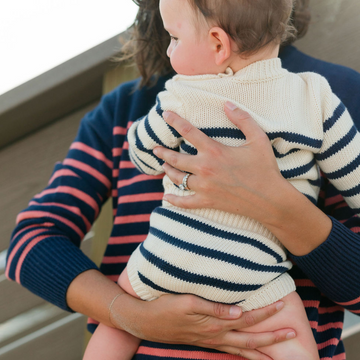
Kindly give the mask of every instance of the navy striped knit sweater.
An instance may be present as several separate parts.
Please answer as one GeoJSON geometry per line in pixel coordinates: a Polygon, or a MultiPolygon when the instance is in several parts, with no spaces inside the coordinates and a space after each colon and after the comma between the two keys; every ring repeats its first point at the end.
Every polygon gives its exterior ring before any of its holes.
{"type": "MultiPolygon", "coordinates": [[[[66,291],[73,279],[82,272],[97,267],[77,247],[99,213],[101,206],[108,197],[112,195],[114,212],[114,226],[100,270],[115,281],[124,268],[128,258],[137,245],[147,237],[150,214],[155,207],[160,205],[163,191],[160,175],[156,177],[140,174],[129,160],[127,143],[125,137],[127,129],[131,123],[148,112],[155,102],[157,93],[162,90],[167,79],[161,78],[155,87],[132,91],[136,82],[124,84],[103,98],[100,104],[82,120],[79,132],[64,161],[56,165],[48,186],[44,191],[34,197],[27,208],[19,214],[8,252],[6,273],[9,278],[18,282],[40,296],[64,309],[69,310],[66,303],[66,291]]],[[[319,206],[333,218],[333,228],[329,237],[323,244],[306,256],[292,258],[296,264],[290,272],[296,283],[298,292],[303,300],[322,360],[331,359],[340,360],[345,359],[343,344],[340,339],[343,322],[343,308],[360,314],[360,269],[358,265],[360,258],[360,247],[359,243],[360,221],[346,205],[340,194],[323,178],[320,195],[319,206]]],[[[360,129],[360,103],[358,99],[360,87],[360,75],[352,70],[313,59],[301,53],[292,47],[288,47],[281,54],[283,66],[293,72],[315,71],[326,77],[335,93],[347,107],[356,125],[360,129]]],[[[169,359],[240,359],[233,356],[190,346],[161,344],[143,341],[134,359],[153,359],[165,357],[169,359]]],[[[96,325],[90,322],[89,327],[92,331],[96,325]]]]}

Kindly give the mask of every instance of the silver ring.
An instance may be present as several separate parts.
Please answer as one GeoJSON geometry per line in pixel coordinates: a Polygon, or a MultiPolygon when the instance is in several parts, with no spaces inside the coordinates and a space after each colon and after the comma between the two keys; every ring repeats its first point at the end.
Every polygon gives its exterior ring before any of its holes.
{"type": "Polygon", "coordinates": [[[183,178],[182,182],[179,186],[180,190],[190,190],[190,188],[188,186],[188,179],[191,174],[187,173],[183,178]]]}

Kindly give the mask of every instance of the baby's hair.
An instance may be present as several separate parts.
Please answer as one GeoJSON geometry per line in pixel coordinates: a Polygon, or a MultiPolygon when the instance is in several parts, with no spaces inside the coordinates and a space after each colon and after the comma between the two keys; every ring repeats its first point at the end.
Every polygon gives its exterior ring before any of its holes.
{"type": "Polygon", "coordinates": [[[218,26],[224,30],[236,43],[240,54],[249,55],[253,54],[263,47],[272,42],[279,44],[285,43],[296,35],[296,30],[291,24],[291,16],[293,9],[293,0],[196,0],[187,0],[196,12],[199,23],[204,19],[209,26],[218,26]]]}
{"type": "MultiPolygon", "coordinates": [[[[142,77],[139,86],[150,86],[155,84],[158,77],[171,74],[173,70],[166,52],[170,39],[169,35],[163,27],[163,25],[159,10],[159,0],[132,0],[139,6],[139,10],[132,28],[130,32],[130,40],[124,45],[122,54],[117,60],[123,61],[128,60],[135,62],[142,77]]],[[[304,36],[308,29],[311,18],[309,7],[309,0],[296,0],[294,7],[293,13],[290,20],[292,25],[296,28],[296,36],[289,37],[282,45],[287,45],[293,43],[296,39],[304,36]]],[[[264,0],[264,3],[269,2],[276,2],[276,0],[264,0]]]]}

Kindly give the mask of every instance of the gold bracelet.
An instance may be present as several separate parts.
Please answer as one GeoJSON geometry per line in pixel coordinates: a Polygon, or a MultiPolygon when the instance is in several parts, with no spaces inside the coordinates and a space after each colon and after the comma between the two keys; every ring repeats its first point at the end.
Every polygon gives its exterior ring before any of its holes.
{"type": "Polygon", "coordinates": [[[119,293],[121,294],[117,294],[111,302],[109,307],[108,314],[109,318],[109,322],[115,327],[116,327],[113,323],[111,319],[111,310],[114,303],[119,296],[123,295],[123,293],[119,293]]]}

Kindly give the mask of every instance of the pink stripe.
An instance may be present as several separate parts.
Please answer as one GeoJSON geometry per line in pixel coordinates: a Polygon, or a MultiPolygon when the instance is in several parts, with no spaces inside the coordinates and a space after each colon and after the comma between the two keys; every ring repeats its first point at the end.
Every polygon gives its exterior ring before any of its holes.
{"type": "Polygon", "coordinates": [[[147,235],[132,235],[130,236],[124,236],[110,237],[109,240],[108,244],[110,245],[132,243],[140,243],[146,239],[147,235]]]}
{"type": "Polygon", "coordinates": [[[114,169],[113,168],[112,173],[113,178],[118,178],[119,174],[119,169],[114,169]]]}
{"type": "Polygon", "coordinates": [[[342,354],[334,355],[334,356],[330,358],[331,357],[322,357],[321,360],[346,360],[346,356],[345,353],[340,353],[342,354]]]}
{"type": "Polygon", "coordinates": [[[318,326],[318,322],[316,321],[309,321],[309,323],[311,327],[311,328],[316,330],[318,326]]]}
{"type": "Polygon", "coordinates": [[[118,190],[117,189],[113,189],[111,193],[112,193],[112,197],[118,197],[118,190]]]}
{"type": "Polygon", "coordinates": [[[351,310],[349,309],[347,310],[355,314],[360,314],[360,310],[351,310]]]}
{"type": "Polygon", "coordinates": [[[116,135],[126,135],[127,131],[127,129],[123,127],[117,126],[116,125],[113,129],[113,134],[116,135]]]}
{"type": "Polygon", "coordinates": [[[295,285],[298,287],[315,287],[314,283],[311,280],[307,279],[296,279],[295,281],[295,285]]]}
{"type": "Polygon", "coordinates": [[[316,332],[321,332],[326,331],[330,329],[340,328],[341,330],[343,327],[343,322],[332,322],[322,325],[319,326],[317,321],[309,321],[311,328],[315,329],[318,331],[316,332]]]}
{"type": "Polygon", "coordinates": [[[351,230],[351,231],[355,233],[359,233],[360,231],[360,227],[353,227],[349,229],[351,230]]]}
{"type": "Polygon", "coordinates": [[[21,255],[17,264],[15,274],[15,279],[20,285],[20,275],[21,269],[23,262],[27,255],[34,246],[41,241],[47,238],[52,237],[58,237],[60,236],[47,235],[43,235],[36,238],[35,238],[28,244],[27,245],[21,255]]]}
{"type": "Polygon", "coordinates": [[[96,150],[89,146],[81,142],[75,142],[71,145],[70,149],[75,149],[80,150],[103,162],[111,169],[113,167],[113,163],[111,160],[107,159],[105,155],[101,152],[97,150],[96,150]]]}
{"type": "Polygon", "coordinates": [[[311,307],[315,308],[319,308],[320,301],[307,300],[303,300],[304,307],[308,307],[307,308],[311,307]]]}
{"type": "Polygon", "coordinates": [[[80,209],[76,207],[72,206],[65,205],[60,203],[51,202],[47,203],[40,203],[33,201],[32,201],[28,204],[31,205],[50,206],[54,206],[63,208],[81,217],[85,224],[87,231],[91,228],[91,225],[87,218],[82,214],[80,209]]]}
{"type": "Polygon", "coordinates": [[[90,196],[84,192],[75,188],[67,186],[59,186],[53,189],[49,189],[45,190],[39,194],[38,194],[33,198],[40,198],[44,196],[49,194],[60,193],[64,193],[69,194],[79,199],[87,204],[95,210],[96,215],[98,214],[99,210],[99,208],[95,200],[90,196]]]}
{"type": "Polygon", "coordinates": [[[346,306],[353,305],[359,303],[360,299],[360,297],[359,297],[355,299],[347,302],[339,302],[337,301],[336,303],[342,306],[346,306]]]}
{"type": "Polygon", "coordinates": [[[124,141],[123,148],[124,150],[128,150],[129,148],[129,143],[126,141],[124,141]]]}
{"type": "Polygon", "coordinates": [[[334,345],[337,346],[339,342],[339,339],[335,338],[331,338],[333,339],[330,339],[325,342],[317,344],[318,350],[320,350],[327,347],[328,346],[334,345]]]}
{"type": "Polygon", "coordinates": [[[138,223],[139,222],[149,222],[150,216],[150,214],[142,214],[140,215],[136,215],[120,216],[116,217],[114,221],[114,224],[118,225],[119,224],[138,223]]]}
{"type": "Polygon", "coordinates": [[[200,351],[189,351],[179,350],[165,349],[151,348],[143,346],[140,346],[136,354],[140,354],[153,356],[167,358],[191,359],[214,360],[247,360],[240,356],[233,355],[229,354],[213,353],[209,353],[200,351]]]}
{"type": "Polygon", "coordinates": [[[325,200],[325,206],[334,205],[332,204],[343,202],[344,200],[343,198],[340,194],[329,198],[327,198],[325,200]]]}
{"type": "Polygon", "coordinates": [[[337,328],[342,329],[343,327],[343,322],[332,322],[330,323],[318,326],[317,331],[317,332],[321,332],[326,331],[330,329],[337,328]]]}
{"type": "Polygon", "coordinates": [[[122,152],[122,148],[113,148],[112,150],[112,154],[114,157],[119,156],[121,156],[122,152]]]}
{"type": "Polygon", "coordinates": [[[103,260],[102,258],[102,263],[105,264],[112,264],[123,263],[127,263],[130,257],[131,256],[104,256],[103,260]]]}
{"type": "Polygon", "coordinates": [[[79,178],[81,177],[76,174],[76,173],[69,169],[63,169],[56,171],[50,179],[48,183],[49,186],[56,178],[63,176],[71,176],[79,178]]]}
{"type": "Polygon", "coordinates": [[[163,192],[160,192],[156,193],[147,193],[141,194],[129,195],[121,196],[118,200],[118,204],[129,203],[139,202],[150,201],[157,201],[162,200],[163,196],[163,192]]]}
{"type": "Polygon", "coordinates": [[[130,179],[125,180],[121,180],[117,182],[117,187],[119,188],[133,184],[138,182],[157,179],[162,179],[164,175],[164,174],[157,175],[155,176],[143,174],[139,175],[138,175],[130,179]]]}
{"type": "Polygon", "coordinates": [[[339,311],[344,311],[344,309],[342,307],[338,306],[334,306],[332,307],[319,307],[318,311],[319,313],[320,314],[331,313],[339,311]]]}
{"type": "MultiPolygon", "coordinates": [[[[15,246],[12,250],[8,258],[6,269],[6,271],[5,272],[7,277],[9,277],[10,265],[12,262],[14,257],[21,246],[29,239],[34,236],[35,236],[44,231],[44,229],[41,229],[37,228],[36,230],[28,232],[15,246]]],[[[28,227],[23,230],[26,230],[30,227],[28,227]]],[[[17,235],[21,233],[19,231],[19,233],[17,235]]]]}
{"type": "Polygon", "coordinates": [[[109,179],[97,170],[94,168],[86,164],[76,160],[72,159],[65,159],[63,162],[64,165],[66,165],[74,167],[87,173],[95,178],[104,184],[107,188],[111,188],[111,183],[109,179]]]}
{"type": "Polygon", "coordinates": [[[35,228],[44,227],[50,227],[55,225],[51,223],[43,223],[41,224],[36,224],[30,225],[26,227],[18,232],[12,237],[11,242],[15,239],[21,234],[31,228],[35,228]]]}
{"type": "Polygon", "coordinates": [[[81,239],[84,237],[84,233],[72,222],[69,220],[65,218],[48,212],[42,211],[27,211],[19,214],[17,218],[17,222],[24,221],[22,220],[28,219],[32,219],[36,218],[47,217],[58,220],[59,221],[63,223],[72,229],[79,235],[81,239]]]}
{"type": "Polygon", "coordinates": [[[120,169],[124,169],[135,168],[135,165],[130,161],[121,161],[120,165],[120,169]]]}

